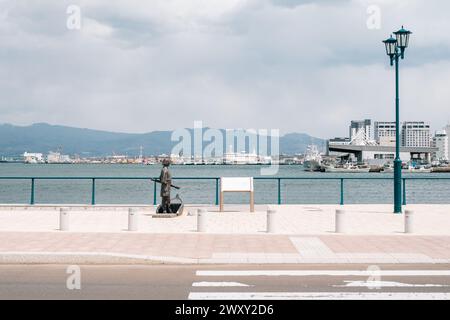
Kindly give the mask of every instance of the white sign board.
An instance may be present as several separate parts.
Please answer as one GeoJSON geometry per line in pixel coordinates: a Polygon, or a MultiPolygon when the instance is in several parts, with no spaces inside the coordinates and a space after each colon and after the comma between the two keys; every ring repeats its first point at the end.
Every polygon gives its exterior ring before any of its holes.
{"type": "Polygon", "coordinates": [[[253,192],[253,177],[221,177],[221,192],[253,192]]]}

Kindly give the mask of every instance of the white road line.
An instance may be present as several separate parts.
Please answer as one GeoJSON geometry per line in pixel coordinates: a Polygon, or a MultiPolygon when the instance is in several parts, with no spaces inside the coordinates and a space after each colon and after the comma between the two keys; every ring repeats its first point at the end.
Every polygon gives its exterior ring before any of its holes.
{"type": "Polygon", "coordinates": [[[188,298],[192,300],[314,300],[397,300],[450,300],[450,293],[432,292],[434,293],[412,292],[381,292],[377,293],[373,292],[191,292],[188,298]]]}
{"type": "Polygon", "coordinates": [[[345,285],[333,285],[333,287],[361,287],[372,288],[393,287],[448,287],[448,285],[434,284],[411,284],[398,282],[388,281],[344,281],[345,285]]]}
{"type": "MultiPolygon", "coordinates": [[[[369,270],[200,270],[196,271],[196,276],[368,276],[366,277],[373,276],[374,272],[369,270]]],[[[450,270],[380,270],[375,272],[377,276],[450,276],[450,270]]]]}
{"type": "Polygon", "coordinates": [[[194,287],[249,287],[250,285],[238,282],[209,282],[203,281],[205,282],[195,282],[191,285],[194,287]]]}

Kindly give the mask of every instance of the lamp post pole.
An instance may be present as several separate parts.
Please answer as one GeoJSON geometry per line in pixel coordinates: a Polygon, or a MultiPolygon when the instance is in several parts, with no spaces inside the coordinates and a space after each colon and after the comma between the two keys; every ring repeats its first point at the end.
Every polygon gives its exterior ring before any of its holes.
{"type": "Polygon", "coordinates": [[[404,60],[404,54],[405,50],[408,46],[409,42],[410,31],[406,30],[402,27],[400,30],[394,33],[396,38],[391,37],[388,39],[383,41],[386,47],[386,52],[390,59],[391,67],[395,62],[396,102],[396,148],[394,164],[394,213],[402,213],[402,176],[401,172],[402,168],[402,162],[400,158],[400,129],[399,90],[399,68],[400,58],[404,60]]]}
{"type": "Polygon", "coordinates": [[[400,158],[400,121],[399,89],[399,55],[396,51],[395,57],[395,61],[396,95],[396,154],[394,162],[394,213],[402,213],[402,204],[401,200],[402,188],[401,182],[402,168],[402,162],[400,158]]]}

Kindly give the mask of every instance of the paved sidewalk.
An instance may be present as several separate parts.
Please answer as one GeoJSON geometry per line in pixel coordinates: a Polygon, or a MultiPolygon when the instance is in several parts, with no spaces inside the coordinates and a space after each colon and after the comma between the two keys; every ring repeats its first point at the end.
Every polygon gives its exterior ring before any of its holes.
{"type": "MultiPolygon", "coordinates": [[[[335,209],[346,209],[346,234],[371,235],[396,235],[404,232],[404,215],[392,214],[392,205],[347,205],[343,206],[329,205],[275,205],[271,207],[277,210],[277,233],[284,234],[317,235],[321,234],[326,235],[334,232],[335,209]]],[[[225,206],[226,212],[220,213],[216,206],[206,207],[209,211],[208,228],[208,233],[233,234],[260,234],[266,232],[266,211],[268,206],[257,206],[254,213],[248,213],[248,206],[225,206]]],[[[55,208],[41,207],[26,207],[11,209],[6,209],[0,206],[0,231],[58,232],[59,213],[55,208]]],[[[70,230],[74,232],[126,232],[128,219],[127,207],[118,207],[113,210],[106,208],[88,207],[82,208],[74,207],[70,212],[70,230]]],[[[140,211],[138,232],[145,233],[191,233],[196,231],[197,221],[195,214],[198,207],[194,206],[186,206],[184,215],[180,217],[167,219],[153,219],[154,209],[147,206],[140,211]]],[[[450,205],[411,205],[406,208],[414,210],[414,233],[418,235],[450,235],[450,205]]]]}
{"type": "Polygon", "coordinates": [[[299,236],[279,235],[235,235],[213,234],[184,234],[90,233],[0,232],[0,263],[104,263],[108,264],[149,263],[262,263],[431,263],[450,263],[450,236],[374,236],[340,235],[299,236]]]}
{"type": "Polygon", "coordinates": [[[188,214],[195,214],[197,206],[186,207],[184,216],[174,218],[152,218],[152,207],[147,207],[139,213],[139,232],[127,232],[127,212],[125,206],[113,209],[73,208],[70,213],[70,231],[58,231],[58,208],[41,207],[11,208],[0,207],[0,263],[223,263],[450,263],[450,205],[412,205],[407,208],[414,210],[414,234],[404,234],[404,215],[393,215],[391,205],[352,205],[340,207],[333,205],[283,205],[271,207],[277,210],[277,234],[266,234],[266,206],[257,206],[255,214],[238,210],[248,210],[247,206],[227,206],[224,213],[217,212],[217,207],[209,207],[208,233],[196,233],[197,216],[188,214]],[[337,208],[346,209],[346,234],[334,234],[334,213],[337,208]]]}

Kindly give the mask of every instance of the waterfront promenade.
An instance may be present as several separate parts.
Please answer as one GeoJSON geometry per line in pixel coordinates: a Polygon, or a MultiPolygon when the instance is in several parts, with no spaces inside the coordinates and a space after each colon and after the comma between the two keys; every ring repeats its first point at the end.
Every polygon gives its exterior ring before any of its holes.
{"type": "Polygon", "coordinates": [[[225,207],[226,212],[220,213],[216,206],[201,206],[209,211],[207,232],[197,232],[197,220],[196,213],[199,206],[186,206],[183,216],[169,219],[153,218],[154,206],[144,206],[139,213],[139,230],[133,232],[127,231],[127,207],[78,206],[70,210],[70,231],[58,231],[59,207],[39,206],[35,207],[3,205],[0,209],[0,263],[90,263],[123,264],[174,263],[199,264],[240,263],[246,264],[291,263],[450,263],[450,205],[411,205],[406,208],[414,210],[414,234],[404,234],[404,216],[392,214],[392,205],[271,205],[277,212],[277,229],[275,234],[266,233],[266,211],[268,206],[258,205],[255,213],[246,212],[248,206],[230,205],[225,207]],[[339,207],[346,210],[347,230],[342,234],[334,233],[334,213],[339,207]]]}

